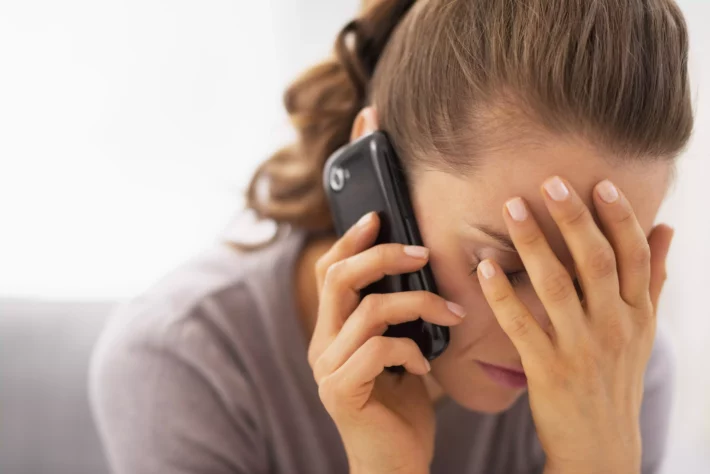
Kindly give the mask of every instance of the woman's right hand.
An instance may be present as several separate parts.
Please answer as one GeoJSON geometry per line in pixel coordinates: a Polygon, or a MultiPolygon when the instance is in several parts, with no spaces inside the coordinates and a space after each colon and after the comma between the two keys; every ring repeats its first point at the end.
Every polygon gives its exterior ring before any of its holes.
{"type": "Polygon", "coordinates": [[[430,367],[415,342],[408,338],[392,338],[382,336],[388,326],[421,318],[434,324],[452,326],[461,322],[462,308],[428,291],[412,291],[388,294],[371,294],[360,300],[359,291],[384,276],[414,272],[428,262],[428,250],[422,247],[408,248],[400,244],[382,244],[372,247],[379,231],[379,219],[376,213],[370,213],[351,228],[317,261],[316,274],[319,297],[318,320],[310,343],[308,358],[319,387],[320,398],[339,430],[350,464],[351,473],[382,473],[405,472],[414,474],[428,472],[433,457],[435,425],[432,403],[421,376],[429,373],[430,367]],[[402,365],[407,371],[402,374],[383,373],[385,367],[402,365]]]}

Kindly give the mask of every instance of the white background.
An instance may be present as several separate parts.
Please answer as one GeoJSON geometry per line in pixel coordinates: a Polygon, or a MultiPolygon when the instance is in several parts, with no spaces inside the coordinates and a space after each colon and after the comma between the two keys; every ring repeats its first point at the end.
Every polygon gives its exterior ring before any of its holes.
{"type": "MultiPolygon", "coordinates": [[[[255,166],[291,136],[281,104],[282,91],[298,72],[326,55],[340,26],[356,12],[359,0],[216,0],[204,2],[141,0],[105,1],[1,0],[0,5],[0,296],[85,300],[129,297],[213,240],[240,205],[243,187],[255,166]]],[[[710,269],[710,212],[705,192],[710,182],[710,138],[701,132],[710,126],[710,29],[710,2],[679,0],[691,29],[691,71],[697,114],[696,133],[688,153],[682,158],[678,183],[662,209],[660,219],[677,228],[670,256],[669,278],[661,306],[662,323],[674,340],[678,373],[667,473],[710,473],[710,314],[707,295],[710,269]]]]}

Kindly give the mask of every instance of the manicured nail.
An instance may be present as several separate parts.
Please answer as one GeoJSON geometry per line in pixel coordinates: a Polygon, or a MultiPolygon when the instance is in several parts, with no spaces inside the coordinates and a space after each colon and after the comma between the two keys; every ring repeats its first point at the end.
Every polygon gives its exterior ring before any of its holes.
{"type": "Polygon", "coordinates": [[[516,197],[506,202],[506,206],[512,218],[516,221],[524,221],[527,217],[528,213],[527,212],[526,207],[523,201],[520,197],[516,197]]]}
{"type": "Polygon", "coordinates": [[[428,257],[429,253],[429,249],[425,247],[417,246],[404,246],[404,253],[412,257],[419,258],[423,259],[428,257]]]}
{"type": "Polygon", "coordinates": [[[495,270],[494,266],[487,260],[483,260],[479,265],[479,268],[484,278],[489,279],[493,276],[495,275],[495,270]]]}
{"type": "Polygon", "coordinates": [[[562,201],[566,199],[569,195],[569,191],[563,182],[559,177],[555,176],[544,183],[544,187],[548,194],[553,200],[558,201],[562,201]]]}
{"type": "Polygon", "coordinates": [[[602,200],[608,203],[612,203],[616,201],[618,197],[618,192],[615,186],[608,180],[604,180],[597,185],[597,191],[602,200]]]}
{"type": "Polygon", "coordinates": [[[449,301],[448,300],[446,304],[450,311],[456,315],[461,318],[463,318],[467,315],[463,307],[455,303],[449,301]]]}
{"type": "Polygon", "coordinates": [[[369,212],[360,218],[356,224],[357,227],[364,227],[372,220],[373,216],[373,212],[369,212]]]}

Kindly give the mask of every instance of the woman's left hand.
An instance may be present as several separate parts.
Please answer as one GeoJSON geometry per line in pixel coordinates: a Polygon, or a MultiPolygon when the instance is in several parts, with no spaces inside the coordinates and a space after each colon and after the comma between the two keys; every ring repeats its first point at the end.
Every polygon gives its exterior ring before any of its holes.
{"type": "Polygon", "coordinates": [[[547,207],[561,231],[574,260],[584,299],[580,301],[570,275],[554,254],[535,220],[521,198],[511,199],[504,208],[504,219],[534,288],[549,315],[552,331],[545,332],[517,296],[501,268],[489,258],[479,264],[478,271],[482,289],[499,323],[519,352],[528,381],[530,405],[540,441],[547,457],[546,473],[640,473],[641,445],[639,421],[644,375],[653,344],[656,326],[655,307],[666,276],[665,260],[674,230],[664,225],[656,226],[648,241],[627,199],[606,180],[594,189],[594,204],[605,233],[597,226],[587,207],[566,181],[556,177],[548,180],[541,190],[547,207]]]}

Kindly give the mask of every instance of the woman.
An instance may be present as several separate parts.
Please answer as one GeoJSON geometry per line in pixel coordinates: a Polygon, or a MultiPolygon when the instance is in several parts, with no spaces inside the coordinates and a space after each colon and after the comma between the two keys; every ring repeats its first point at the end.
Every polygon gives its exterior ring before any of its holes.
{"type": "MultiPolygon", "coordinates": [[[[525,0],[383,0],[375,2],[337,36],[334,58],[307,71],[286,93],[285,104],[299,135],[298,143],[276,154],[256,172],[248,193],[248,207],[265,222],[279,224],[271,243],[247,249],[234,236],[176,269],[151,289],[123,306],[101,340],[93,360],[91,394],[98,424],[113,470],[119,473],[520,473],[658,473],[663,457],[672,389],[672,367],[667,345],[656,331],[656,309],[673,229],[653,223],[673,175],[674,163],[691,135],[693,121],[687,73],[688,38],[684,18],[672,0],[525,0]],[[404,166],[425,248],[373,244],[380,222],[370,214],[341,238],[335,238],[320,181],[324,161],[340,146],[378,128],[387,132],[404,166]],[[411,340],[382,337],[387,325],[419,318],[451,327],[451,344],[430,365],[411,340]],[[415,292],[369,296],[360,302],[357,290],[384,275],[412,272],[429,262],[441,295],[415,292]],[[408,372],[398,376],[383,369],[402,364],[408,372]]],[[[255,230],[242,224],[230,234],[255,230]]]]}

